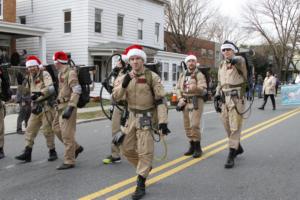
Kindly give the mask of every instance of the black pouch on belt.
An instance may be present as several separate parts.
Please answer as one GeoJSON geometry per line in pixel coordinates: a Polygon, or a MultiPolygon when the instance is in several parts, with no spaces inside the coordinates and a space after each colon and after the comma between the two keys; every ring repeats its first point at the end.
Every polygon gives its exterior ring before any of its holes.
{"type": "Polygon", "coordinates": [[[230,94],[231,97],[237,97],[238,99],[239,95],[238,90],[235,89],[231,91],[230,94]]]}
{"type": "Polygon", "coordinates": [[[125,126],[127,120],[129,115],[129,111],[125,109],[124,109],[122,113],[122,115],[120,121],[121,126],[125,126]]]}
{"type": "Polygon", "coordinates": [[[34,103],[34,104],[32,108],[32,113],[36,115],[40,114],[43,110],[43,109],[42,105],[38,103],[34,103]]]}
{"type": "Polygon", "coordinates": [[[192,99],[193,106],[194,110],[198,110],[198,97],[197,96],[193,96],[192,99]]]}
{"type": "Polygon", "coordinates": [[[140,117],[139,122],[140,122],[140,126],[142,129],[146,129],[151,127],[151,117],[146,115],[142,115],[144,116],[140,117]]]}

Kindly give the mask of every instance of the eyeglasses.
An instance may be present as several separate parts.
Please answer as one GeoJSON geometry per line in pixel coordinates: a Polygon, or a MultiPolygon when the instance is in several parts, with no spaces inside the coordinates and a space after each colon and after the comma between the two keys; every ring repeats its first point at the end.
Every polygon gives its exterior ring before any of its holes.
{"type": "Polygon", "coordinates": [[[228,51],[232,51],[232,49],[228,48],[226,48],[221,51],[223,52],[228,51]]]}

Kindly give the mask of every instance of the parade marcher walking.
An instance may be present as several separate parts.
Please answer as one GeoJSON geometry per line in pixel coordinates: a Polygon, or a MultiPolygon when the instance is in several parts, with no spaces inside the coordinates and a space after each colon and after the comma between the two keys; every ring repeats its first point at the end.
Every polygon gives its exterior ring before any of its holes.
{"type": "Polygon", "coordinates": [[[80,95],[82,91],[81,85],[79,84],[78,77],[76,70],[71,68],[68,62],[68,57],[66,53],[60,51],[55,53],[53,57],[54,63],[56,68],[59,72],[58,76],[59,82],[59,90],[57,100],[57,109],[54,120],[53,125],[53,129],[58,138],[63,141],[65,147],[64,160],[63,164],[57,167],[57,170],[62,170],[69,169],[75,167],[75,158],[83,151],[83,147],[77,144],[75,137],[76,128],[77,108],[77,104],[79,100],[80,95]]]}
{"type": "Polygon", "coordinates": [[[264,110],[264,108],[267,102],[269,96],[270,98],[273,106],[273,110],[276,110],[275,96],[276,90],[276,79],[273,75],[272,71],[270,70],[268,70],[266,74],[266,76],[264,80],[263,86],[264,102],[261,107],[259,107],[260,110],[264,110]]]}
{"type": "MultiPolygon", "coordinates": [[[[127,104],[125,100],[125,95],[120,99],[122,100],[114,101],[113,99],[114,111],[113,109],[112,120],[112,137],[114,137],[117,133],[121,131],[121,120],[123,115],[127,114],[123,112],[127,112],[126,107],[127,104]]],[[[114,69],[114,75],[115,79],[113,83],[113,87],[116,87],[116,83],[120,82],[123,79],[127,69],[126,70],[126,66],[128,63],[128,59],[126,53],[125,51],[122,55],[122,61],[123,61],[125,65],[124,67],[121,61],[119,61],[114,69]]],[[[108,164],[121,162],[120,150],[119,146],[115,145],[116,144],[111,143],[111,155],[110,155],[102,161],[104,164],[108,164]]]]}
{"type": "Polygon", "coordinates": [[[225,41],[221,47],[222,53],[224,57],[224,60],[221,64],[218,71],[218,85],[215,98],[219,99],[223,102],[221,110],[221,116],[227,135],[229,139],[229,153],[224,168],[231,168],[235,165],[234,160],[236,156],[243,153],[243,149],[240,143],[240,139],[243,120],[242,114],[245,108],[245,101],[244,97],[246,88],[247,73],[247,69],[245,61],[243,57],[239,56],[235,56],[235,53],[238,53],[238,49],[235,44],[229,41],[225,41]]]}
{"type": "Polygon", "coordinates": [[[196,68],[197,59],[195,55],[190,55],[186,57],[185,62],[187,66],[186,72],[183,72],[180,76],[177,85],[177,96],[179,101],[177,107],[177,111],[183,111],[183,119],[185,131],[190,143],[190,146],[188,150],[184,155],[188,156],[192,155],[195,159],[202,155],[202,150],[200,142],[201,140],[200,124],[203,111],[204,103],[203,97],[207,92],[207,85],[205,76],[196,68]]]}
{"type": "Polygon", "coordinates": [[[128,48],[128,54],[127,54],[132,71],[124,76],[123,80],[116,83],[116,86],[113,90],[113,98],[116,100],[120,100],[124,95],[128,104],[129,116],[125,126],[125,134],[118,133],[113,140],[116,144],[120,143],[123,140],[121,148],[123,154],[136,169],[137,176],[137,187],[131,199],[135,200],[141,199],[145,194],[145,182],[152,168],[152,163],[154,155],[154,144],[153,133],[155,128],[161,132],[161,134],[166,135],[170,132],[167,126],[167,107],[164,102],[165,92],[161,80],[158,75],[145,68],[144,64],[146,61],[146,55],[141,46],[137,45],[134,45],[128,48]]]}
{"type": "Polygon", "coordinates": [[[28,56],[26,63],[26,68],[28,68],[30,74],[27,79],[26,84],[27,89],[29,89],[31,93],[32,107],[31,113],[26,130],[25,137],[26,144],[24,152],[20,155],[15,157],[18,161],[19,160],[27,162],[31,162],[31,157],[34,141],[41,127],[43,128],[43,132],[46,139],[47,146],[49,149],[49,156],[48,161],[53,161],[57,159],[57,154],[55,148],[55,136],[52,130],[52,123],[54,116],[55,112],[54,107],[55,93],[55,89],[53,85],[53,81],[49,73],[40,69],[41,65],[41,61],[35,56],[28,56]]]}

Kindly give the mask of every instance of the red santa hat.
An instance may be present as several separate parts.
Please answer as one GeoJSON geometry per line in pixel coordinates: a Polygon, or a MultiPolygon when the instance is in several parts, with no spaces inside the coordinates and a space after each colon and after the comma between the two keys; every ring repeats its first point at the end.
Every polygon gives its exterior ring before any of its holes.
{"type": "Polygon", "coordinates": [[[33,66],[37,66],[42,67],[42,64],[40,60],[37,56],[35,56],[31,55],[33,56],[28,56],[26,60],[26,68],[33,66]]]}
{"type": "Polygon", "coordinates": [[[131,46],[126,49],[127,51],[127,56],[129,60],[130,58],[130,57],[134,56],[138,56],[140,57],[146,62],[147,57],[145,52],[143,51],[143,47],[139,45],[133,45],[131,46]]]}
{"type": "Polygon", "coordinates": [[[187,57],[185,59],[185,63],[186,63],[191,60],[195,60],[197,63],[197,58],[194,54],[190,53],[189,53],[187,57]]]}
{"type": "Polygon", "coordinates": [[[53,60],[55,64],[59,62],[59,63],[66,64],[67,64],[69,59],[68,58],[67,54],[66,53],[62,51],[57,51],[59,52],[55,52],[55,54],[53,56],[53,60]]]}

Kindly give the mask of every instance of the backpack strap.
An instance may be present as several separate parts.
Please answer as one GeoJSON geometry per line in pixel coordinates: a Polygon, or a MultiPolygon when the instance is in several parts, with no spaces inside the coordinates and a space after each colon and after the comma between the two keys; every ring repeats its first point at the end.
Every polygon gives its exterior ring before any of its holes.
{"type": "Polygon", "coordinates": [[[146,82],[149,87],[150,87],[153,98],[155,98],[155,94],[153,88],[153,81],[152,72],[148,69],[146,68],[144,73],[145,73],[146,82]]]}

